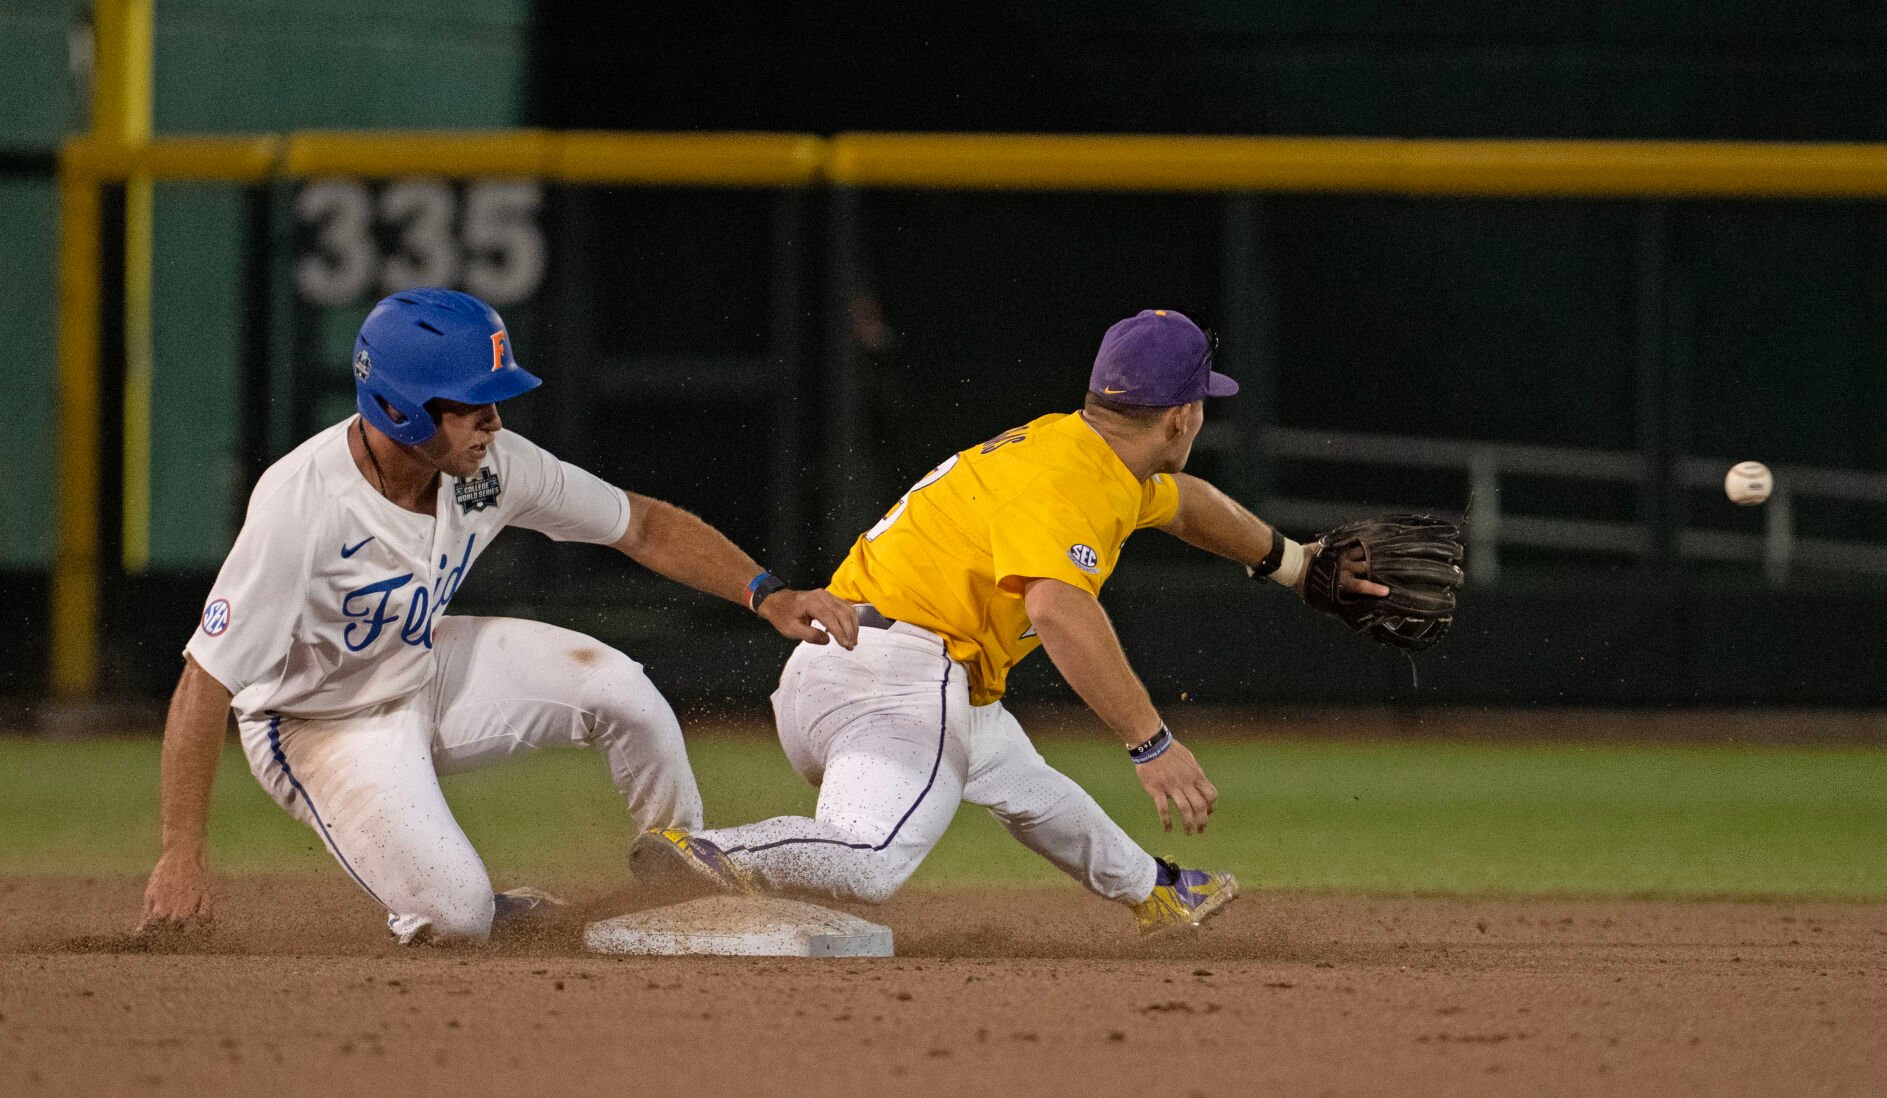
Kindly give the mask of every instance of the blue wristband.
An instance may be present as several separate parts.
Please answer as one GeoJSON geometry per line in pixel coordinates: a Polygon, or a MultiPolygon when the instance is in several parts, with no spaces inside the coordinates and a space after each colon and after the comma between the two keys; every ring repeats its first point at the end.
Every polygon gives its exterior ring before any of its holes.
{"type": "Polygon", "coordinates": [[[1169,729],[1162,723],[1160,730],[1153,736],[1139,745],[1127,749],[1131,761],[1136,765],[1141,765],[1157,758],[1168,750],[1175,741],[1169,729]]]}
{"type": "Polygon", "coordinates": [[[787,583],[771,573],[763,571],[747,584],[749,610],[757,613],[762,602],[771,594],[787,587],[787,583]]]}

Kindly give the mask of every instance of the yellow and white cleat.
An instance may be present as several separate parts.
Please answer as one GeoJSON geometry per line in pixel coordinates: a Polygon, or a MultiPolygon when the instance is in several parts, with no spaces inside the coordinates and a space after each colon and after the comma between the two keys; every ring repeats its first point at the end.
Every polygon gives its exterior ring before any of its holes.
{"type": "Polygon", "coordinates": [[[748,875],[714,844],[680,829],[651,829],[638,836],[632,845],[630,856],[631,871],[637,881],[669,890],[678,901],[715,893],[754,895],[757,890],[748,875]]]}

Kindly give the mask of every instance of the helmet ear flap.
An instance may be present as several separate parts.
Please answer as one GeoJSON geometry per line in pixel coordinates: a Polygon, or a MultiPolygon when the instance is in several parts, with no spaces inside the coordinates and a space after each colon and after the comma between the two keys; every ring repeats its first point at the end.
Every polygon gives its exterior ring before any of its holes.
{"type": "Polygon", "coordinates": [[[392,439],[406,445],[418,445],[428,440],[436,431],[436,426],[430,414],[423,406],[403,399],[396,393],[379,391],[367,384],[357,382],[357,408],[365,420],[392,439]]]}

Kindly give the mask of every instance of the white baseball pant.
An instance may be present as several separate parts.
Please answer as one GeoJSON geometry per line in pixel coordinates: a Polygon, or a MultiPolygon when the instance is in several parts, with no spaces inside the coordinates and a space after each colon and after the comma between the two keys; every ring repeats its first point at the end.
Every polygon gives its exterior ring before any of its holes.
{"type": "Polygon", "coordinates": [[[944,833],[961,801],[985,807],[1017,839],[1103,898],[1137,904],[1149,895],[1155,883],[1156,863],[1074,781],[1049,766],[1001,703],[971,707],[965,668],[949,659],[941,637],[907,623],[894,623],[889,629],[863,628],[853,652],[835,645],[801,644],[789,659],[773,701],[780,740],[794,770],[820,789],[815,818],[787,817],[701,833],[769,888],[873,903],[887,900],[905,882],[944,833]]]}
{"type": "Polygon", "coordinates": [[[638,663],[585,635],[546,624],[516,619],[446,616],[434,626],[435,677],[429,686],[406,700],[340,719],[306,720],[277,716],[241,722],[241,739],[253,773],[278,804],[318,833],[337,861],[365,891],[388,910],[390,930],[404,943],[419,937],[483,939],[489,935],[494,909],[493,891],[483,863],[453,817],[438,785],[438,775],[470,770],[551,745],[598,746],[639,830],[654,827],[700,828],[703,810],[677,719],[638,663]]]}

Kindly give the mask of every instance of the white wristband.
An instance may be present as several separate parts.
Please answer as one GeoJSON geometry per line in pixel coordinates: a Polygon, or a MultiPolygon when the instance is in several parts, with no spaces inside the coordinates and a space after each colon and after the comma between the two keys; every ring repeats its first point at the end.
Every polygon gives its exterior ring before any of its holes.
{"type": "MultiPolygon", "coordinates": [[[[1302,577],[1310,555],[1304,546],[1274,531],[1274,536],[1281,538],[1283,547],[1278,568],[1266,578],[1287,588],[1294,588],[1302,577]]],[[[1247,565],[1247,574],[1255,576],[1257,571],[1253,568],[1247,565]]]]}
{"type": "Polygon", "coordinates": [[[1284,551],[1278,570],[1270,577],[1273,581],[1287,588],[1295,588],[1302,578],[1311,555],[1302,544],[1286,538],[1284,551]]]}

